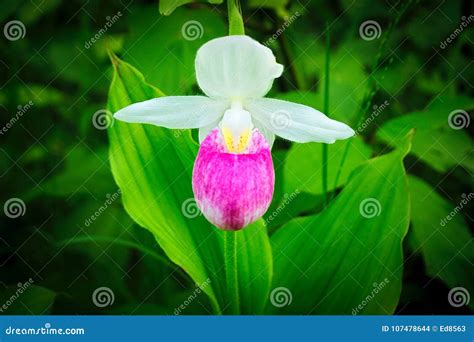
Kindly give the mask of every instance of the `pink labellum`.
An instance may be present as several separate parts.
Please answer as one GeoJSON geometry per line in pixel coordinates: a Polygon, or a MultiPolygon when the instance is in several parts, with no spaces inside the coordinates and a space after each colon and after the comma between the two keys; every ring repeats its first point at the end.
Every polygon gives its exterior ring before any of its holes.
{"type": "Polygon", "coordinates": [[[201,144],[194,166],[193,175],[193,189],[196,201],[198,206],[206,218],[217,227],[227,230],[239,230],[259,219],[266,211],[271,203],[274,187],[274,169],[269,145],[263,136],[257,129],[253,130],[251,139],[245,153],[228,153],[219,130],[216,128],[209,134],[201,144]]]}

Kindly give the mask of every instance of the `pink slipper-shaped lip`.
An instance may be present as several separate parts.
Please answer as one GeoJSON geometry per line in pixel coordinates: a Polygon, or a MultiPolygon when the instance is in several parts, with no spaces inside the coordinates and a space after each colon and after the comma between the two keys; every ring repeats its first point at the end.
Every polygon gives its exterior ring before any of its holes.
{"type": "Polygon", "coordinates": [[[219,130],[216,128],[205,138],[200,147],[193,171],[193,189],[197,205],[208,220],[216,226],[225,230],[239,230],[259,219],[266,211],[271,203],[274,187],[274,169],[269,145],[263,136],[257,129],[253,130],[251,139],[245,153],[228,153],[219,130]]]}

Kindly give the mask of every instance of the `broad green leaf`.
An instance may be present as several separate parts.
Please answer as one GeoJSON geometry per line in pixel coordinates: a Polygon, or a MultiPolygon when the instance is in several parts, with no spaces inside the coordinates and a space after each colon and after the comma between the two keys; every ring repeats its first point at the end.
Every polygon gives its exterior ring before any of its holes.
{"type": "MultiPolygon", "coordinates": [[[[110,158],[113,175],[122,192],[123,203],[128,213],[138,224],[151,232],[171,261],[183,268],[198,285],[209,284],[202,289],[209,297],[216,312],[227,311],[228,303],[223,253],[223,238],[225,233],[209,224],[196,209],[191,188],[191,173],[198,146],[192,141],[189,131],[175,132],[149,125],[127,124],[116,120],[109,130],[110,146],[110,158]]],[[[236,233],[237,247],[237,278],[239,282],[240,310],[244,313],[257,313],[263,310],[270,286],[272,271],[271,249],[267,234],[261,222],[236,233]]],[[[162,96],[161,92],[145,83],[143,76],[134,68],[112,56],[115,70],[109,95],[109,108],[113,113],[131,103],[162,96]]]]}
{"type": "Polygon", "coordinates": [[[199,1],[195,0],[160,0],[159,3],[159,9],[161,14],[164,15],[170,15],[176,8],[186,4],[200,2],[207,2],[211,4],[220,4],[224,1],[222,0],[203,0],[199,1]]]}
{"type": "Polygon", "coordinates": [[[459,97],[440,97],[434,102],[424,111],[414,112],[388,121],[377,131],[377,137],[384,142],[392,146],[397,146],[399,139],[405,135],[410,129],[416,128],[416,133],[413,140],[413,147],[411,153],[427,163],[439,172],[445,172],[456,165],[460,164],[472,172],[474,168],[471,152],[473,147],[471,138],[463,129],[454,129],[449,125],[448,118],[451,113],[456,110],[468,110],[474,108],[474,98],[459,97]]]}
{"type": "MultiPolygon", "coordinates": [[[[409,222],[409,206],[406,176],[402,161],[409,150],[411,136],[408,136],[400,148],[386,155],[369,160],[353,172],[348,183],[342,192],[327,209],[318,215],[294,219],[279,229],[271,238],[274,257],[274,289],[282,287],[291,293],[292,299],[290,304],[279,309],[280,313],[319,314],[391,314],[395,310],[401,290],[403,264],[402,241],[407,231],[409,222]]],[[[281,303],[275,295],[279,291],[275,290],[273,299],[277,306],[281,303]]]]}
{"type": "MultiPolygon", "coordinates": [[[[322,179],[321,175],[323,166],[322,149],[322,145],[315,143],[308,143],[306,144],[294,144],[289,150],[284,169],[284,188],[286,193],[291,193],[297,190],[314,194],[323,194],[322,179]]],[[[328,192],[345,184],[351,172],[364,162],[370,158],[371,152],[371,148],[367,145],[359,138],[354,138],[350,140],[339,141],[328,146],[328,192]],[[349,144],[346,160],[341,170],[337,184],[335,184],[341,161],[347,144],[349,144]]]]}
{"type": "Polygon", "coordinates": [[[409,185],[411,197],[412,245],[414,252],[420,252],[423,257],[428,275],[432,277],[437,277],[444,281],[450,288],[460,286],[465,288],[472,294],[474,290],[474,274],[472,266],[474,262],[474,248],[472,236],[463,217],[462,211],[467,210],[466,205],[468,201],[472,199],[473,193],[465,194],[457,205],[447,201],[441,196],[431,186],[415,176],[409,176],[409,185]]]}

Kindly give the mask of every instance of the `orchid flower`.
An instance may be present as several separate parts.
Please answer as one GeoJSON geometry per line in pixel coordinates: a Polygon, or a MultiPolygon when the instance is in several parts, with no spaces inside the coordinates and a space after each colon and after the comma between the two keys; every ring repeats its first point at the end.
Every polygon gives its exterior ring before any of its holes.
{"type": "Polygon", "coordinates": [[[200,145],[193,172],[193,189],[197,205],[207,219],[217,227],[227,230],[238,230],[259,219],[268,209],[273,195],[274,183],[274,169],[270,150],[276,135],[289,140],[302,143],[309,142],[333,143],[338,139],[345,139],[354,135],[354,131],[346,124],[330,119],[322,113],[310,107],[295,103],[264,97],[270,89],[274,79],[280,77],[284,67],[277,63],[272,51],[248,36],[236,35],[210,40],[199,49],[195,61],[196,77],[199,86],[207,96],[166,96],[130,105],[115,113],[115,118],[129,123],[146,123],[173,129],[198,128],[200,145]]]}

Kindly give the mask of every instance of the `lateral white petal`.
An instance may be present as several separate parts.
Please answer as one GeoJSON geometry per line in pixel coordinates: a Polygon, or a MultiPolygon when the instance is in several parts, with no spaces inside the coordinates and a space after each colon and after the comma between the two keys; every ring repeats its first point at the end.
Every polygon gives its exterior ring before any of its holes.
{"type": "Polygon", "coordinates": [[[208,135],[209,135],[214,128],[218,127],[219,123],[221,120],[220,116],[217,120],[208,125],[199,128],[199,143],[202,143],[207,136],[208,135]]]}
{"type": "Polygon", "coordinates": [[[234,99],[253,98],[263,97],[270,89],[274,79],[280,77],[283,70],[283,66],[277,63],[272,51],[268,48],[247,36],[227,36],[211,40],[206,43],[198,50],[195,63],[197,81],[200,87],[207,96],[214,98],[230,98],[234,99]]]}
{"type": "Polygon", "coordinates": [[[206,126],[222,117],[226,109],[230,106],[228,101],[224,100],[211,99],[204,96],[166,96],[145,101],[133,104],[122,109],[115,113],[114,117],[119,120],[132,123],[147,123],[168,128],[175,128],[179,129],[190,128],[198,128],[206,126]]]}
{"type": "Polygon", "coordinates": [[[254,125],[261,133],[265,138],[270,146],[270,148],[272,147],[275,139],[275,134],[271,131],[254,116],[252,119],[254,125]]]}
{"type": "Polygon", "coordinates": [[[250,112],[253,118],[258,121],[275,134],[289,140],[302,143],[307,142],[314,142],[333,143],[337,140],[346,139],[356,134],[349,126],[343,123],[329,118],[324,114],[310,107],[296,103],[274,99],[263,98],[248,100],[244,103],[244,107],[250,112]]]}

